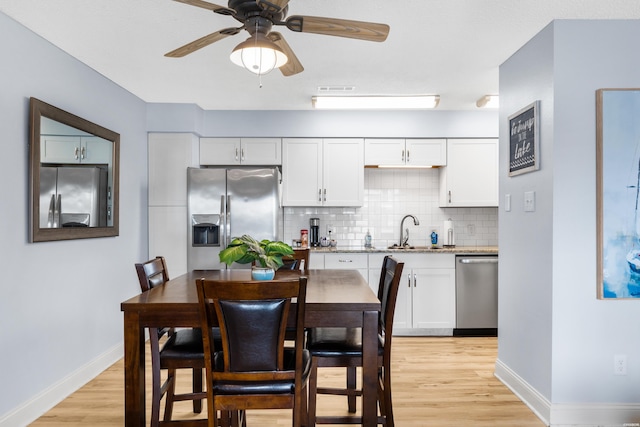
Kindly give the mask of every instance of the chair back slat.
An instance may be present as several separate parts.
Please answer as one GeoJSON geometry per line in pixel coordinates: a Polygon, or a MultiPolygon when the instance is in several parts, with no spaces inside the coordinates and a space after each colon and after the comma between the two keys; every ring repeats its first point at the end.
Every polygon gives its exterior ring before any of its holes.
{"type": "Polygon", "coordinates": [[[160,256],[143,263],[139,263],[135,264],[142,293],[157,286],[169,281],[169,276],[166,264],[165,258],[160,256]]]}

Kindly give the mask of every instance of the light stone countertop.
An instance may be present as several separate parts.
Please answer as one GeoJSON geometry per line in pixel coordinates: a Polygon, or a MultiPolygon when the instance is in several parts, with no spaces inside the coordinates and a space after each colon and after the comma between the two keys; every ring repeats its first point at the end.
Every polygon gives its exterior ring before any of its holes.
{"type": "Polygon", "coordinates": [[[498,246],[460,246],[441,248],[434,248],[422,246],[416,246],[411,249],[402,249],[376,248],[376,247],[369,249],[362,248],[344,247],[343,248],[339,247],[325,247],[311,248],[311,253],[442,253],[465,254],[498,254],[498,246]]]}

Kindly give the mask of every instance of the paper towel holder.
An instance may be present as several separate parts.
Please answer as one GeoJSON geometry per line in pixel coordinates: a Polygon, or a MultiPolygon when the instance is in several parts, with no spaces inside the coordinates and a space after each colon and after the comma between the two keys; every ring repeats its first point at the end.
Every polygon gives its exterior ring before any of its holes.
{"type": "Polygon", "coordinates": [[[447,248],[451,248],[455,247],[454,234],[453,222],[450,217],[449,219],[444,222],[444,226],[443,247],[447,248]]]}

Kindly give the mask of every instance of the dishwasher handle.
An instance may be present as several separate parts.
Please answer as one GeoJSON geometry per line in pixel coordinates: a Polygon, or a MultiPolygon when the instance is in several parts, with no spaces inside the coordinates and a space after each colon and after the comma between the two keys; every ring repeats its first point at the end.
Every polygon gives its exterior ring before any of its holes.
{"type": "Polygon", "coordinates": [[[498,261],[497,257],[493,257],[495,258],[463,258],[459,260],[460,263],[465,264],[494,264],[498,263],[498,261]]]}

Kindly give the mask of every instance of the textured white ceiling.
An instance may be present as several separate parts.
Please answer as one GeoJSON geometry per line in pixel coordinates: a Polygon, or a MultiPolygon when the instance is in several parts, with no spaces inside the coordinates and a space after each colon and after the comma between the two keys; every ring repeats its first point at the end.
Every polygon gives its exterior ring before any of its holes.
{"type": "Polygon", "coordinates": [[[239,26],[235,19],[171,0],[0,0],[0,10],[147,102],[194,103],[207,110],[302,110],[311,108],[311,96],[316,95],[319,86],[338,85],[355,86],[354,94],[404,95],[409,94],[440,94],[439,110],[473,110],[477,99],[483,95],[498,93],[498,66],[554,19],[640,19],[640,0],[399,0],[395,1],[363,0],[290,0],[289,15],[309,15],[387,23],[391,28],[387,42],[377,43],[312,34],[294,33],[281,26],[274,28],[283,34],[305,68],[301,74],[286,78],[277,70],[263,77],[261,88],[257,76],[231,63],[229,57],[231,50],[248,36],[246,32],[225,39],[182,58],[165,58],[165,53],[198,38],[223,28],[239,26]]]}

